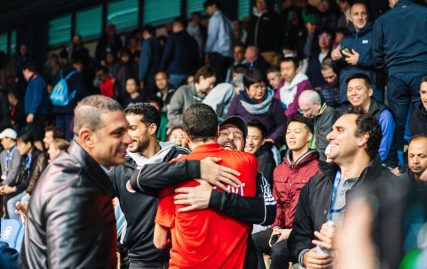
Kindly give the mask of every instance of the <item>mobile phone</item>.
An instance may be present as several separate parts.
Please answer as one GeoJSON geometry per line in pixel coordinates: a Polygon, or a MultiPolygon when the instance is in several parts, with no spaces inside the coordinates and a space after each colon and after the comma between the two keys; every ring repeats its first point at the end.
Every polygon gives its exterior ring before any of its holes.
{"type": "Polygon", "coordinates": [[[271,246],[275,245],[277,242],[280,236],[280,234],[276,234],[272,236],[270,240],[270,242],[271,246]]]}
{"type": "Polygon", "coordinates": [[[342,47],[341,50],[341,52],[343,55],[351,53],[350,49],[347,47],[342,47]]]}

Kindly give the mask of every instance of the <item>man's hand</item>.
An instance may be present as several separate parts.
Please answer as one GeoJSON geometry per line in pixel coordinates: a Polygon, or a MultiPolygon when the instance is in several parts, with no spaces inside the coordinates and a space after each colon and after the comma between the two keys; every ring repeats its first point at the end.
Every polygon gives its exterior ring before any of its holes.
{"type": "Polygon", "coordinates": [[[201,178],[205,180],[211,184],[211,185],[216,186],[225,191],[228,191],[224,184],[230,185],[236,188],[240,186],[241,182],[235,177],[240,175],[240,173],[230,168],[216,164],[216,162],[220,162],[221,158],[208,157],[200,161],[200,172],[201,178]]]}
{"type": "Polygon", "coordinates": [[[280,235],[277,241],[275,242],[277,243],[283,240],[287,240],[288,239],[290,234],[292,230],[293,229],[282,229],[276,226],[276,227],[273,228],[273,231],[269,241],[270,248],[274,246],[270,245],[271,239],[274,235],[280,235]]]}
{"type": "Polygon", "coordinates": [[[186,212],[196,210],[204,209],[208,208],[209,202],[211,196],[212,190],[212,186],[207,182],[203,180],[195,180],[201,185],[194,187],[189,187],[179,188],[174,191],[179,194],[174,197],[176,205],[189,205],[186,207],[178,209],[178,212],[186,212]]]}
{"type": "Polygon", "coordinates": [[[330,224],[326,223],[324,223],[321,228],[320,232],[315,231],[314,234],[318,239],[319,240],[313,240],[312,243],[319,246],[323,249],[329,250],[333,250],[334,248],[333,241],[334,243],[334,235],[336,230],[336,226],[335,224],[331,226],[330,224]]]}
{"type": "Polygon", "coordinates": [[[359,58],[360,54],[353,49],[352,48],[352,53],[346,52],[344,53],[346,62],[351,65],[357,65],[359,58]]]}
{"type": "Polygon", "coordinates": [[[302,260],[303,266],[307,269],[314,269],[331,268],[333,260],[331,255],[326,253],[317,253],[315,248],[311,248],[308,252],[304,253],[302,260]]]}
{"type": "Polygon", "coordinates": [[[8,195],[12,193],[16,192],[16,187],[11,187],[6,185],[4,186],[0,189],[0,195],[8,195]]]}
{"type": "Polygon", "coordinates": [[[25,224],[26,220],[26,216],[29,203],[27,201],[25,204],[18,201],[15,206],[16,206],[17,210],[15,210],[15,214],[17,214],[21,219],[21,223],[24,224],[25,224]]]}
{"type": "Polygon", "coordinates": [[[27,115],[26,119],[27,123],[32,123],[34,120],[34,115],[30,113],[30,114],[27,115]]]}
{"type": "Polygon", "coordinates": [[[331,54],[331,56],[332,60],[336,61],[342,58],[342,54],[341,54],[340,50],[336,49],[334,49],[331,54]]]}

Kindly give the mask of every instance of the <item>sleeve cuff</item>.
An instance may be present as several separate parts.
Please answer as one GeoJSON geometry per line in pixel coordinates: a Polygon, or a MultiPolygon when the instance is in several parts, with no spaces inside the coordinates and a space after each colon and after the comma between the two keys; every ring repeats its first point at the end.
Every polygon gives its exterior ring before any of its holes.
{"type": "Polygon", "coordinates": [[[298,262],[302,268],[305,268],[303,264],[303,259],[302,261],[303,257],[303,256],[307,251],[308,253],[309,249],[305,249],[301,251],[298,258],[298,262]]]}

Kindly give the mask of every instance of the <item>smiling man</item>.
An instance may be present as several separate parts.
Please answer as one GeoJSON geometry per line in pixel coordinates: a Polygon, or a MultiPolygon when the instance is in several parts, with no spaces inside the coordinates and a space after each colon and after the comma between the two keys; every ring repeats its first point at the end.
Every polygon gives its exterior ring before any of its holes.
{"type": "Polygon", "coordinates": [[[380,147],[378,152],[382,162],[389,168],[394,168],[398,166],[395,130],[395,122],[391,113],[387,107],[379,103],[372,97],[373,93],[372,85],[371,81],[367,75],[360,73],[350,76],[347,80],[347,94],[350,104],[354,107],[360,107],[364,111],[372,115],[378,122],[381,128],[382,136],[380,147]]]}
{"type": "Polygon", "coordinates": [[[74,140],[67,151],[63,153],[49,165],[40,178],[33,192],[25,229],[21,268],[90,268],[95,267],[112,269],[117,267],[116,253],[116,224],[111,200],[113,187],[107,174],[109,167],[125,163],[126,149],[131,141],[127,133],[128,124],[120,104],[108,97],[94,95],[83,99],[75,109],[74,128],[74,140]]]}
{"type": "MultiPolygon", "coordinates": [[[[382,166],[381,161],[377,155],[381,139],[381,130],[375,118],[360,109],[352,109],[338,119],[327,137],[329,144],[329,150],[327,157],[334,165],[321,165],[321,172],[310,179],[301,192],[295,214],[294,225],[288,241],[288,246],[294,257],[298,259],[299,263],[306,268],[331,268],[333,261],[333,255],[334,247],[333,242],[337,225],[341,225],[343,219],[347,201],[352,198],[356,190],[365,188],[383,188],[382,198],[386,199],[395,192],[395,188],[399,188],[401,180],[394,175],[386,168],[382,166]],[[321,252],[317,250],[316,246],[322,248],[321,252]],[[334,224],[325,224],[331,220],[334,224]]],[[[381,262],[387,261],[391,268],[397,268],[395,261],[399,259],[399,253],[390,250],[395,250],[394,245],[400,249],[399,242],[393,243],[391,248],[387,239],[380,236],[374,239],[374,243],[379,249],[381,262]]],[[[389,221],[395,217],[395,228],[399,228],[399,212],[392,212],[396,209],[380,205],[379,210],[383,217],[389,221]]],[[[374,230],[373,234],[378,231],[374,230]]]]}

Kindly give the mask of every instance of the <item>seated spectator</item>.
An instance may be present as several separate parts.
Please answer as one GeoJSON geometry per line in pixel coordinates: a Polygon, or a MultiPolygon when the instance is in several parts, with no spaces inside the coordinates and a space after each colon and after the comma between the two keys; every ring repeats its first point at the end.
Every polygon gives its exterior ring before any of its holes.
{"type": "Polygon", "coordinates": [[[228,108],[233,97],[235,92],[233,85],[229,83],[220,83],[213,88],[207,95],[202,102],[212,107],[215,111],[217,115],[219,123],[224,120],[224,116],[227,114],[228,108]]]}
{"type": "Polygon", "coordinates": [[[309,149],[309,143],[312,138],[313,126],[311,121],[301,115],[297,115],[289,121],[286,133],[286,141],[289,149],[286,155],[286,159],[274,170],[274,176],[273,195],[277,202],[277,206],[275,222],[265,231],[260,232],[253,235],[254,242],[257,248],[258,254],[258,268],[264,268],[262,254],[267,253],[271,253],[271,269],[282,268],[287,268],[289,263],[293,261],[291,253],[287,246],[287,242],[290,232],[292,231],[295,211],[299,196],[301,190],[310,179],[319,172],[319,164],[317,151],[309,149]]]}
{"type": "Polygon", "coordinates": [[[12,186],[17,184],[18,176],[20,172],[21,166],[21,155],[20,155],[16,145],[17,134],[12,128],[7,128],[0,133],[0,140],[2,147],[3,145],[4,150],[0,152],[1,180],[0,185],[8,185],[12,186]]]}
{"type": "Polygon", "coordinates": [[[242,64],[241,65],[237,65],[233,67],[231,72],[232,74],[232,79],[230,83],[235,87],[235,92],[237,93],[243,88],[243,84],[242,82],[244,73],[248,70],[247,66],[242,64]]]}
{"type": "Polygon", "coordinates": [[[412,182],[417,183],[426,183],[419,178],[427,168],[427,136],[424,134],[420,134],[412,137],[409,142],[407,151],[408,155],[408,166],[404,172],[401,176],[406,178],[412,182]]]}
{"type": "Polygon", "coordinates": [[[100,66],[97,70],[96,76],[96,80],[98,85],[99,91],[101,95],[106,96],[112,98],[114,97],[114,81],[112,77],[110,76],[108,68],[105,66],[100,66]]]}
{"type": "Polygon", "coordinates": [[[1,193],[6,197],[7,213],[9,218],[19,220],[19,216],[15,215],[15,204],[22,199],[28,199],[34,189],[37,182],[47,165],[47,159],[43,152],[38,150],[34,145],[34,136],[29,132],[24,132],[17,140],[17,149],[23,158],[22,159],[21,167],[22,167],[18,182],[18,184],[3,186],[1,193]]]}
{"type": "Polygon", "coordinates": [[[239,43],[235,45],[233,49],[233,57],[234,61],[230,67],[228,68],[225,82],[231,83],[230,82],[233,80],[232,75],[232,69],[236,66],[240,65],[244,65],[246,64],[245,55],[245,48],[243,44],[239,43]]]}
{"type": "Polygon", "coordinates": [[[348,78],[347,83],[348,87],[347,92],[348,100],[353,107],[360,107],[367,113],[371,114],[379,123],[382,133],[382,138],[378,153],[381,160],[387,167],[392,168],[397,167],[397,150],[396,146],[395,123],[393,116],[387,107],[379,103],[374,99],[372,98],[373,92],[371,81],[367,75],[363,74],[354,74],[348,78]]]}
{"type": "Polygon", "coordinates": [[[337,27],[340,28],[344,28],[351,29],[350,9],[351,5],[351,1],[349,0],[337,0],[337,3],[341,13],[338,19],[337,23],[337,27]]]}
{"type": "Polygon", "coordinates": [[[330,107],[324,102],[322,103],[319,93],[313,90],[306,90],[300,95],[298,103],[299,103],[299,109],[300,113],[306,117],[314,120],[314,138],[311,143],[311,148],[315,149],[318,151],[321,161],[326,161],[325,149],[329,143],[326,139],[327,135],[331,130],[336,118],[336,113],[334,108],[330,107]]]}
{"type": "Polygon", "coordinates": [[[113,56],[117,55],[117,52],[122,48],[122,44],[120,38],[120,37],[116,32],[116,26],[113,24],[108,24],[106,30],[99,39],[96,47],[95,56],[97,63],[99,63],[104,59],[107,52],[111,52],[113,56]]]}
{"type": "Polygon", "coordinates": [[[340,100],[342,102],[347,100],[346,91],[346,81],[352,74],[359,73],[363,73],[367,75],[373,83],[373,95],[376,100],[382,103],[383,101],[383,86],[379,79],[379,73],[375,70],[373,65],[372,44],[372,32],[373,24],[369,20],[368,9],[366,3],[359,1],[357,1],[352,4],[350,11],[350,18],[354,28],[350,35],[343,39],[340,45],[340,49],[336,49],[332,51],[331,56],[340,69],[340,100]]]}
{"type": "Polygon", "coordinates": [[[307,75],[312,85],[316,90],[320,88],[325,82],[320,70],[321,64],[325,58],[330,57],[332,40],[333,36],[331,31],[324,29],[319,32],[318,41],[318,49],[314,52],[312,54],[308,60],[308,66],[306,71],[306,75],[307,75]]]}
{"type": "Polygon", "coordinates": [[[44,149],[47,150],[48,150],[55,139],[65,139],[65,136],[63,131],[59,127],[52,125],[45,127],[44,138],[43,137],[44,149]]]}
{"type": "Polygon", "coordinates": [[[239,95],[234,96],[230,104],[226,117],[236,115],[241,117],[244,121],[257,120],[265,124],[267,129],[266,140],[275,143],[279,144],[284,134],[286,126],[286,121],[279,103],[274,97],[274,91],[271,89],[267,89],[265,79],[262,73],[256,69],[246,71],[243,80],[244,89],[241,90],[239,95]]]}
{"type": "Polygon", "coordinates": [[[324,80],[326,83],[321,86],[320,93],[321,95],[328,106],[336,108],[341,104],[340,96],[339,83],[339,78],[338,74],[334,69],[332,64],[332,60],[330,58],[326,58],[322,63],[320,70],[324,80]]]}
{"type": "Polygon", "coordinates": [[[422,78],[420,88],[420,96],[421,102],[414,110],[411,115],[409,126],[411,136],[417,135],[420,134],[427,135],[427,76],[426,76],[422,78]]]}
{"type": "Polygon", "coordinates": [[[176,90],[177,89],[170,88],[169,82],[168,81],[168,77],[167,73],[163,71],[160,71],[155,74],[155,83],[157,91],[156,95],[162,99],[163,103],[163,107],[161,107],[161,111],[166,112],[172,97],[176,90]]]}
{"type": "Polygon", "coordinates": [[[272,66],[266,71],[266,75],[269,82],[270,87],[277,91],[282,83],[283,83],[282,80],[280,69],[278,66],[272,66]]]}
{"type": "Polygon", "coordinates": [[[136,78],[132,77],[131,77],[126,80],[126,84],[125,88],[127,93],[129,97],[127,97],[123,103],[122,103],[124,107],[127,107],[130,103],[134,103],[143,102],[145,98],[144,97],[140,92],[139,85],[139,83],[136,78]]]}
{"type": "Polygon", "coordinates": [[[57,126],[62,129],[65,135],[67,140],[72,140],[74,134],[71,128],[71,123],[73,119],[74,115],[74,110],[80,100],[84,98],[87,94],[84,83],[84,79],[81,73],[77,71],[74,62],[72,66],[65,67],[60,71],[58,76],[54,80],[54,85],[57,85],[62,79],[66,79],[66,83],[68,88],[69,93],[75,90],[75,97],[65,106],[61,106],[53,105],[53,111],[56,115],[55,118],[57,126]]]}
{"type": "Polygon", "coordinates": [[[202,102],[206,96],[208,92],[212,89],[216,81],[216,74],[212,67],[208,66],[204,66],[196,72],[194,80],[194,84],[181,86],[174,94],[172,98],[170,103],[170,107],[168,111],[169,128],[182,125],[182,115],[186,109],[190,106],[195,103],[202,102]]]}
{"type": "Polygon", "coordinates": [[[187,76],[195,73],[195,72],[200,65],[199,56],[199,50],[197,41],[185,31],[185,23],[182,18],[177,18],[173,21],[172,28],[172,32],[169,36],[162,54],[160,65],[160,70],[165,70],[169,75],[169,82],[172,87],[176,89],[185,83],[187,76]]]}
{"type": "Polygon", "coordinates": [[[293,57],[291,58],[285,58],[281,60],[280,64],[281,74],[284,81],[283,83],[275,94],[275,98],[280,102],[284,111],[284,115],[288,120],[298,112],[298,100],[299,96],[303,91],[308,89],[312,89],[312,86],[307,76],[300,72],[298,72],[299,64],[298,59],[293,57]]]}
{"type": "Polygon", "coordinates": [[[53,161],[55,159],[64,151],[69,147],[70,143],[67,141],[63,139],[55,139],[51,145],[50,146],[48,152],[49,158],[49,162],[53,161]]]}
{"type": "Polygon", "coordinates": [[[147,103],[153,106],[160,112],[161,118],[160,124],[158,128],[157,135],[157,139],[163,142],[167,142],[167,130],[168,122],[167,113],[166,111],[162,111],[162,108],[165,107],[162,99],[158,96],[156,96],[152,95],[152,96],[147,97],[146,102],[147,103]]]}
{"type": "Polygon", "coordinates": [[[266,70],[270,67],[270,64],[265,61],[263,57],[259,54],[258,48],[254,45],[253,45],[246,47],[245,56],[246,64],[249,70],[251,70],[255,68],[259,70],[262,74],[265,74],[266,70]]]}
{"type": "Polygon", "coordinates": [[[276,165],[272,149],[275,145],[273,143],[268,141],[264,141],[266,134],[266,128],[264,124],[256,120],[253,120],[248,122],[247,121],[248,133],[246,137],[246,141],[244,151],[254,154],[257,157],[259,170],[267,180],[272,187],[273,185],[273,172],[276,165]]]}
{"type": "Polygon", "coordinates": [[[141,51],[138,63],[139,67],[138,70],[138,78],[140,82],[140,88],[145,90],[149,96],[152,92],[155,83],[154,80],[155,73],[159,70],[160,60],[161,55],[159,42],[156,40],[156,36],[155,29],[152,25],[145,25],[142,34],[143,38],[142,45],[142,51],[141,51]]]}
{"type": "Polygon", "coordinates": [[[188,148],[188,146],[185,140],[183,128],[179,126],[175,126],[177,127],[172,128],[168,137],[167,141],[170,142],[174,143],[179,146],[184,148],[188,148]]]}
{"type": "Polygon", "coordinates": [[[128,92],[127,94],[126,87],[127,79],[131,77],[136,77],[136,68],[132,59],[131,58],[131,54],[129,48],[125,48],[120,51],[120,61],[115,64],[112,75],[114,78],[114,93],[118,101],[123,105],[125,100],[129,97],[128,92]]]}
{"type": "Polygon", "coordinates": [[[25,116],[24,107],[23,101],[19,99],[15,91],[9,91],[8,96],[9,107],[10,113],[10,117],[11,123],[13,128],[19,132],[20,131],[24,128],[26,120],[25,116]]]}

